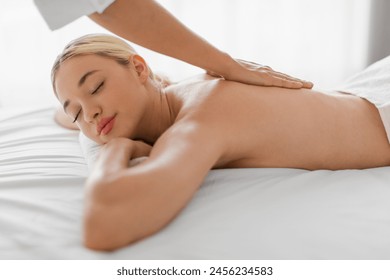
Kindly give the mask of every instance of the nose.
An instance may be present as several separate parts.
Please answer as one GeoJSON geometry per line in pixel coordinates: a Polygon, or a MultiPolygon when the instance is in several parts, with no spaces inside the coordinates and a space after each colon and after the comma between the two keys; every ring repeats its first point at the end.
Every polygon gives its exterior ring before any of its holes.
{"type": "Polygon", "coordinates": [[[101,113],[101,109],[99,106],[93,105],[88,105],[83,108],[84,110],[84,118],[87,123],[93,123],[98,117],[101,113]]]}

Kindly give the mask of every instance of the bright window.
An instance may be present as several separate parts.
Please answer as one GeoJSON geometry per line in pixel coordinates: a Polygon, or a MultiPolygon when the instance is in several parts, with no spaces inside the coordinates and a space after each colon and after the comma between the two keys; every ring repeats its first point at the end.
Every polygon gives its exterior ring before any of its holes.
{"type": "MultiPolygon", "coordinates": [[[[277,70],[313,81],[317,87],[329,89],[336,86],[349,76],[365,67],[366,59],[370,0],[211,0],[160,0],[162,4],[191,29],[219,48],[228,52],[235,57],[253,61],[270,66],[277,70]]],[[[50,31],[31,0],[2,1],[0,12],[0,106],[56,104],[51,92],[50,77],[51,66],[56,56],[69,40],[88,33],[105,31],[85,17],[55,32],[50,31]]],[[[147,59],[155,71],[163,72],[176,81],[201,71],[196,68],[151,52],[136,46],[137,50],[147,59]]]]}

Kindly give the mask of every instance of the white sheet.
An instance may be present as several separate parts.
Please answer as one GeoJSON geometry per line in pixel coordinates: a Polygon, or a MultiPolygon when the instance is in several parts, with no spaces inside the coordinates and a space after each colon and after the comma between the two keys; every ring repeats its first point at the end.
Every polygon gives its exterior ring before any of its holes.
{"type": "Polygon", "coordinates": [[[83,203],[83,184],[88,173],[86,164],[79,145],[77,133],[58,128],[52,120],[53,108],[28,109],[9,109],[0,111],[0,259],[390,259],[390,167],[363,170],[327,171],[307,171],[295,169],[236,169],[211,171],[192,201],[174,221],[159,233],[136,244],[111,253],[96,252],[83,248],[81,240],[81,223],[83,203]]]}
{"type": "Polygon", "coordinates": [[[383,58],[347,80],[344,85],[340,86],[337,90],[343,92],[352,94],[366,99],[372,103],[377,107],[386,131],[389,142],[390,144],[390,56],[383,58]]]}

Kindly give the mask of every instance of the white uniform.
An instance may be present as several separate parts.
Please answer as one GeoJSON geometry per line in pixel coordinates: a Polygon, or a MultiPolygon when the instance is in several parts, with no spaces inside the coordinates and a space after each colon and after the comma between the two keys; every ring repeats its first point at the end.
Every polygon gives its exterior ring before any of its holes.
{"type": "Polygon", "coordinates": [[[51,30],[54,30],[64,26],[69,23],[85,15],[89,15],[95,12],[101,13],[111,4],[116,0],[34,0],[35,4],[51,30]]]}

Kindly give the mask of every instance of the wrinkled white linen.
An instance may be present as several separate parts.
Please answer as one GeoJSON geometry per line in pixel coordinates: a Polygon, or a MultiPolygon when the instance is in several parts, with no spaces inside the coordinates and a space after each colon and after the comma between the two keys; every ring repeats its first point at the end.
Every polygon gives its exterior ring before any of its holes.
{"type": "Polygon", "coordinates": [[[358,73],[349,79],[341,86],[336,90],[343,92],[352,94],[366,99],[372,103],[377,107],[386,131],[388,139],[390,143],[390,56],[389,56],[371,65],[364,70],[358,73]]]}
{"type": "Polygon", "coordinates": [[[34,110],[1,110],[0,118],[0,259],[390,259],[390,167],[361,170],[327,171],[321,170],[312,172],[303,170],[266,168],[260,169],[231,169],[210,171],[204,182],[192,200],[171,224],[153,236],[135,244],[110,253],[95,252],[82,246],[82,236],[83,184],[89,172],[78,139],[78,133],[60,128],[51,120],[55,109],[45,108],[34,110]]]}

